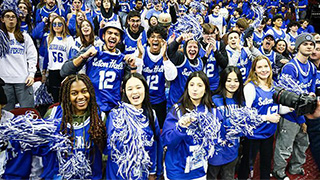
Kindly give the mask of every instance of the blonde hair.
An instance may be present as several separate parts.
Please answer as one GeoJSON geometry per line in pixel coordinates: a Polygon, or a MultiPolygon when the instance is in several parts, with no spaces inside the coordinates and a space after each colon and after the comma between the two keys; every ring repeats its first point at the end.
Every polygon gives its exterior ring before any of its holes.
{"type": "Polygon", "coordinates": [[[270,69],[270,74],[268,78],[267,79],[267,84],[268,88],[271,88],[272,84],[272,76],[273,76],[272,72],[272,68],[271,63],[268,57],[267,57],[263,55],[260,55],[258,56],[253,60],[251,68],[249,73],[248,78],[245,83],[245,85],[249,83],[249,82],[253,82],[256,86],[259,86],[260,82],[259,83],[259,79],[255,71],[256,67],[258,61],[263,60],[267,60],[268,65],[270,69]]]}
{"type": "Polygon", "coordinates": [[[68,28],[67,28],[65,20],[60,16],[58,16],[53,19],[51,24],[50,25],[50,34],[48,36],[48,47],[52,42],[53,40],[56,35],[55,31],[53,29],[53,24],[56,19],[58,19],[62,22],[63,26],[62,35],[63,40],[65,40],[65,39],[69,33],[68,28]]]}

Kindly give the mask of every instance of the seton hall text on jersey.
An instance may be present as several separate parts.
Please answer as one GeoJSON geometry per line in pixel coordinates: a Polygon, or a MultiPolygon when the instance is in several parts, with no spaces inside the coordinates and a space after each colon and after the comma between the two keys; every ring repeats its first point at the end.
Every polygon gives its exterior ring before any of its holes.
{"type": "Polygon", "coordinates": [[[182,75],[187,76],[188,76],[192,73],[191,69],[189,72],[187,68],[184,68],[183,73],[182,71],[182,75]]]}
{"type": "Polygon", "coordinates": [[[51,44],[50,43],[49,50],[57,50],[66,52],[66,48],[67,48],[65,45],[51,44]]]}
{"type": "Polygon", "coordinates": [[[258,100],[258,105],[261,106],[271,104],[273,103],[273,99],[271,99],[265,98],[263,101],[262,97],[259,97],[258,100]]]}
{"type": "Polygon", "coordinates": [[[151,67],[146,67],[144,66],[142,71],[146,73],[156,73],[160,72],[160,73],[164,72],[164,70],[163,65],[159,66],[160,65],[155,65],[155,67],[151,69],[149,68],[151,67]]]}
{"type": "Polygon", "coordinates": [[[100,60],[95,61],[91,64],[94,66],[99,67],[103,67],[117,69],[121,69],[119,70],[123,69],[123,62],[122,62],[119,64],[117,64],[117,60],[111,60],[111,62],[104,62],[104,61],[100,59],[100,60]]]}

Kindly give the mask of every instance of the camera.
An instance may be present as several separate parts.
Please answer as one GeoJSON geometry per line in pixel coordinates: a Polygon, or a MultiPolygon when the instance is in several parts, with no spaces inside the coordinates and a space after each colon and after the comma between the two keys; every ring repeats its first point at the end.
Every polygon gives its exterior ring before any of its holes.
{"type": "Polygon", "coordinates": [[[284,105],[295,109],[296,114],[299,116],[306,114],[313,114],[317,106],[317,98],[308,96],[309,95],[301,94],[299,95],[293,92],[288,91],[283,88],[275,87],[275,92],[273,95],[273,99],[276,103],[284,105]]]}

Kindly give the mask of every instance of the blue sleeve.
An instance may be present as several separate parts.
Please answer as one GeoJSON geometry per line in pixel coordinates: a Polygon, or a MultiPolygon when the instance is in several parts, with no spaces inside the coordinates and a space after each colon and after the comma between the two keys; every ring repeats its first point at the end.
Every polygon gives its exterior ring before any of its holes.
{"type": "Polygon", "coordinates": [[[41,21],[41,22],[36,25],[32,32],[32,37],[35,39],[42,39],[43,35],[44,35],[44,31],[45,23],[41,21]]]}
{"type": "Polygon", "coordinates": [[[40,12],[41,8],[39,9],[37,9],[36,14],[36,24],[40,23],[42,21],[40,12]]]}
{"type": "Polygon", "coordinates": [[[227,23],[224,17],[223,18],[223,26],[227,25],[227,23]]]}
{"type": "Polygon", "coordinates": [[[287,74],[291,76],[291,77],[295,79],[297,78],[297,74],[296,70],[293,66],[292,64],[286,64],[283,68],[281,72],[281,74],[287,74]]]}
{"type": "Polygon", "coordinates": [[[69,22],[68,26],[69,30],[71,36],[75,36],[76,34],[76,16],[77,15],[73,14],[70,19],[69,22]]]}
{"type": "Polygon", "coordinates": [[[175,108],[172,108],[170,112],[168,114],[165,120],[164,126],[163,127],[163,131],[161,135],[161,140],[164,148],[164,146],[172,147],[173,149],[177,147],[187,136],[186,132],[186,128],[181,127],[177,124],[178,122],[178,118],[175,114],[174,116],[175,110],[175,108]]]}
{"type": "Polygon", "coordinates": [[[160,177],[162,170],[162,153],[163,153],[161,144],[160,139],[160,129],[158,121],[156,117],[155,118],[155,127],[156,133],[154,138],[154,142],[152,148],[152,149],[150,152],[150,157],[152,164],[150,168],[150,173],[152,174],[156,174],[158,178],[159,177],[160,177]]]}
{"type": "Polygon", "coordinates": [[[157,177],[161,177],[161,175],[163,171],[163,163],[162,165],[163,157],[163,147],[160,139],[161,133],[159,124],[157,118],[156,121],[156,128],[157,144],[157,169],[156,173],[157,177]]]}
{"type": "Polygon", "coordinates": [[[152,8],[147,12],[147,13],[145,17],[145,19],[150,19],[150,17],[151,17],[153,13],[152,8]]]}
{"type": "Polygon", "coordinates": [[[48,66],[49,60],[48,47],[47,40],[45,40],[44,50],[45,52],[44,56],[43,69],[46,70],[48,66]]]}
{"type": "Polygon", "coordinates": [[[204,20],[205,23],[209,23],[209,16],[206,16],[204,20]]]}
{"type": "Polygon", "coordinates": [[[307,31],[310,33],[314,33],[315,31],[314,26],[312,25],[308,25],[307,27],[307,31]]]}

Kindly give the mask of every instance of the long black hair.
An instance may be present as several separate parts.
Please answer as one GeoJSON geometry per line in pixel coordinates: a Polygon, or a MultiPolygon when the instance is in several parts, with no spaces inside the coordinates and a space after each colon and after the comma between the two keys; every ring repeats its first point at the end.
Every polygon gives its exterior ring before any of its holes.
{"type": "Polygon", "coordinates": [[[209,110],[210,111],[212,110],[213,104],[212,100],[211,95],[209,80],[205,73],[202,71],[195,71],[190,74],[187,80],[185,87],[185,89],[181,97],[177,103],[181,105],[179,107],[183,114],[187,113],[187,109],[192,110],[194,109],[194,104],[193,104],[189,95],[188,88],[189,82],[195,77],[199,77],[203,82],[205,86],[205,91],[204,95],[201,99],[201,104],[205,105],[209,110]]]}
{"type": "Polygon", "coordinates": [[[154,134],[154,137],[157,138],[156,135],[155,123],[155,119],[152,107],[150,102],[149,87],[146,80],[145,79],[141,74],[137,73],[130,73],[124,77],[122,85],[123,94],[122,95],[122,100],[123,102],[131,104],[125,92],[127,81],[133,77],[139,79],[142,83],[145,89],[145,95],[144,99],[142,103],[142,107],[144,111],[143,111],[149,120],[149,124],[154,134]]]}
{"type": "Polygon", "coordinates": [[[235,72],[237,76],[239,82],[239,86],[237,90],[235,92],[233,96],[233,98],[237,103],[238,105],[243,106],[245,101],[244,98],[244,94],[243,90],[244,86],[242,76],[239,68],[235,66],[227,66],[220,74],[220,79],[218,88],[215,90],[213,94],[216,95],[221,95],[223,98],[223,102],[225,106],[227,106],[226,101],[226,94],[227,90],[225,86],[226,83],[229,75],[230,73],[235,72]]]}

